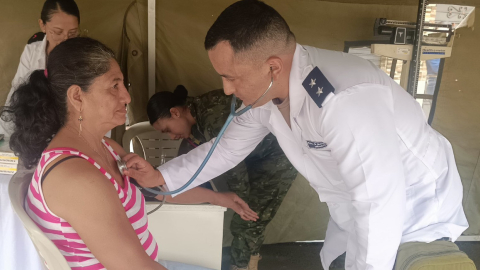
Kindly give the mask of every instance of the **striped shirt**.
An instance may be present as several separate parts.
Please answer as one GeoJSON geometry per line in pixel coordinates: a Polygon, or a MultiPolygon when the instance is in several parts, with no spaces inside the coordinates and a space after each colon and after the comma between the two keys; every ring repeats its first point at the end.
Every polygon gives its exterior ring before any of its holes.
{"type": "MultiPolygon", "coordinates": [[[[148,230],[148,223],[144,198],[140,191],[130,182],[129,177],[124,178],[125,188],[120,187],[112,176],[97,164],[94,160],[82,153],[74,149],[68,148],[56,148],[44,152],[34,173],[28,192],[25,203],[25,208],[27,213],[36,224],[58,248],[64,256],[72,270],[89,270],[106,269],[93,255],[77,233],[67,221],[51,212],[46,204],[43,193],[41,183],[41,177],[46,167],[57,158],[62,155],[76,155],[86,160],[99,169],[113,185],[125,210],[126,214],[142,245],[146,252],[153,260],[157,260],[158,251],[158,247],[155,240],[152,235],[148,230]]],[[[120,158],[108,143],[102,141],[115,159],[119,160],[120,158]]]]}

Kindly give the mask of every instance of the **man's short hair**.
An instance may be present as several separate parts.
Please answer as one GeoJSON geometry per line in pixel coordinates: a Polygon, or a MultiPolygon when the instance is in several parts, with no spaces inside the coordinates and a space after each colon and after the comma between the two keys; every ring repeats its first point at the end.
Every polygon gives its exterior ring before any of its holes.
{"type": "Polygon", "coordinates": [[[209,30],[206,36],[204,45],[206,50],[210,50],[223,41],[227,41],[230,45],[235,53],[244,52],[250,50],[254,45],[262,43],[266,41],[274,42],[278,45],[287,46],[290,42],[295,40],[295,36],[290,30],[289,26],[280,14],[274,9],[268,5],[258,0],[243,0],[235,3],[226,8],[220,15],[209,30]]]}

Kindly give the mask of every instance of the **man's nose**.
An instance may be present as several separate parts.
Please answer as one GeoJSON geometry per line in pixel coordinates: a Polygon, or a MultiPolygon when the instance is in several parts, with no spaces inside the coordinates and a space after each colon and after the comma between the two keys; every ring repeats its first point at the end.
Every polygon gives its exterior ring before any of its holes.
{"type": "Polygon", "coordinates": [[[235,93],[235,88],[232,83],[225,79],[223,79],[224,94],[225,93],[227,95],[231,95],[235,93]]]}

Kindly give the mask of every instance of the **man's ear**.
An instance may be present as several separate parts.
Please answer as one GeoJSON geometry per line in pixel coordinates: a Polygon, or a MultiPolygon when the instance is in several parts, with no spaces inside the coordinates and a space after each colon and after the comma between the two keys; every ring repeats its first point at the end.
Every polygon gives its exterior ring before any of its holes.
{"type": "Polygon", "coordinates": [[[267,63],[270,68],[270,70],[272,73],[274,80],[278,80],[278,77],[282,71],[283,67],[283,62],[281,58],[275,56],[271,56],[267,61],[267,63]]]}

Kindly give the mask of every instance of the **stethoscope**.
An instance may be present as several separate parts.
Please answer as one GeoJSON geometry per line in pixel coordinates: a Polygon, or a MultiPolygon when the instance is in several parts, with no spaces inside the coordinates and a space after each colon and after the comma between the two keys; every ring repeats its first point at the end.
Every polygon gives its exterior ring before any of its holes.
{"type": "MultiPolygon", "coordinates": [[[[154,194],[160,195],[164,195],[163,199],[160,206],[165,202],[165,195],[172,195],[180,192],[187,188],[196,178],[203,169],[206,164],[210,158],[217,145],[224,134],[225,131],[231,122],[235,117],[243,114],[249,110],[261,100],[268,92],[271,88],[273,84],[273,76],[272,69],[270,66],[271,77],[271,81],[268,87],[260,97],[256,101],[237,112],[235,111],[236,103],[236,97],[237,96],[233,95],[231,103],[230,113],[225,123],[220,131],[207,155],[202,163],[190,180],[181,187],[175,190],[171,191],[163,191],[162,187],[163,186],[158,186],[162,191],[158,191],[153,189],[144,187],[144,189],[154,194]]],[[[126,163],[122,160],[117,160],[117,164],[119,169],[122,174],[124,170],[128,170],[126,163]]]]}

